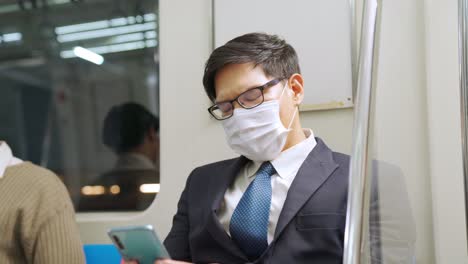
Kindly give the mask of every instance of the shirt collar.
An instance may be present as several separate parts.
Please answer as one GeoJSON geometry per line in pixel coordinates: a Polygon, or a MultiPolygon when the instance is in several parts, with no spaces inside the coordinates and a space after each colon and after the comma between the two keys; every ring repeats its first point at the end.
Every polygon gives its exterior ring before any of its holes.
{"type": "Polygon", "coordinates": [[[0,177],[1,179],[4,175],[7,167],[21,163],[22,161],[14,157],[13,158],[12,152],[10,148],[5,141],[0,141],[0,177]]]}
{"type": "Polygon", "coordinates": [[[289,179],[294,178],[297,173],[309,154],[317,144],[314,135],[313,131],[310,129],[304,129],[304,134],[306,135],[306,139],[301,142],[282,152],[276,159],[271,162],[279,176],[284,179],[289,179]]]}
{"type": "MultiPolygon", "coordinates": [[[[284,151],[274,160],[270,161],[275,169],[279,177],[286,179],[293,178],[297,173],[305,160],[309,154],[317,144],[314,135],[313,131],[310,129],[303,129],[305,136],[306,134],[306,139],[290,148],[284,151]]],[[[248,177],[250,178],[254,176],[260,167],[263,162],[258,162],[254,161],[250,162],[248,170],[250,172],[248,177]]]]}

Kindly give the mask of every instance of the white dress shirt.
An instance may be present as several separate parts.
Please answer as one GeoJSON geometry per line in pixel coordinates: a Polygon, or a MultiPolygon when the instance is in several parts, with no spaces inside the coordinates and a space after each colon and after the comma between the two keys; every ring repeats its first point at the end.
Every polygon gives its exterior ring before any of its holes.
{"type": "Polygon", "coordinates": [[[4,176],[6,168],[10,166],[16,165],[22,162],[20,159],[14,157],[10,148],[5,141],[0,141],[0,179],[4,176]]]}
{"type": "MultiPolygon", "coordinates": [[[[268,229],[268,245],[273,240],[276,226],[290,187],[298,171],[305,160],[316,144],[312,129],[303,129],[307,139],[282,152],[279,157],[270,162],[276,170],[275,174],[271,176],[272,192],[272,198],[270,210],[268,229]]],[[[232,184],[227,190],[217,214],[220,222],[226,232],[230,235],[229,226],[232,215],[243,194],[246,190],[248,186],[255,178],[255,174],[262,164],[261,162],[253,162],[251,161],[242,168],[232,184]]]]}

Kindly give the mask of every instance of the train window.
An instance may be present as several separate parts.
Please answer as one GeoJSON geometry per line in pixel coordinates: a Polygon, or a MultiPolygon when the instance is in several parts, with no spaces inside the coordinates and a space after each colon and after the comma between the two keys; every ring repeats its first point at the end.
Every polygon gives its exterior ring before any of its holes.
{"type": "Polygon", "coordinates": [[[0,3],[0,81],[1,85],[0,104],[0,140],[5,140],[17,157],[48,168],[57,174],[67,186],[77,211],[144,211],[153,201],[159,191],[159,159],[158,12],[158,2],[154,0],[125,1],[121,0],[22,0],[5,0],[0,3]]]}

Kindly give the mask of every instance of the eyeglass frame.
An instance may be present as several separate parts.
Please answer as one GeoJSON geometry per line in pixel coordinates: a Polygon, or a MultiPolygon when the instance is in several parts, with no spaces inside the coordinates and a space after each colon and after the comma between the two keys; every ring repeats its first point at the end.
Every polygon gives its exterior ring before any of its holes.
{"type": "Polygon", "coordinates": [[[252,109],[259,106],[265,102],[264,91],[264,90],[272,87],[276,85],[287,78],[286,77],[283,77],[279,78],[275,78],[260,86],[251,88],[245,91],[240,94],[235,98],[232,100],[224,101],[219,103],[229,103],[230,103],[233,109],[231,114],[225,118],[219,118],[214,114],[212,109],[218,106],[219,102],[214,104],[207,109],[210,114],[217,120],[220,121],[228,119],[234,115],[234,110],[235,108],[233,102],[237,102],[242,108],[247,109],[252,109]],[[259,89],[261,91],[261,95],[262,99],[260,103],[251,107],[247,107],[242,104],[239,100],[239,97],[255,89],[259,89]]]}

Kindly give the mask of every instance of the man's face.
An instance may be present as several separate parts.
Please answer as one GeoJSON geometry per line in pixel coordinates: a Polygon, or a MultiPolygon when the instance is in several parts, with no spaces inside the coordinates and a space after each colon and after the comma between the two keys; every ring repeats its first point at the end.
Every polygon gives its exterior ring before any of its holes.
{"type": "Polygon", "coordinates": [[[149,151],[150,159],[154,162],[157,167],[159,166],[160,158],[160,141],[159,132],[157,132],[152,126],[151,129],[150,127],[145,135],[145,138],[143,145],[144,144],[147,149],[149,149],[149,151]]]}
{"type": "MultiPolygon", "coordinates": [[[[230,101],[234,99],[243,92],[249,89],[263,85],[276,77],[267,77],[260,66],[255,67],[253,63],[246,63],[244,64],[231,64],[226,66],[219,70],[215,77],[216,102],[230,101]]],[[[296,106],[292,99],[292,91],[287,84],[286,88],[284,83],[288,81],[285,80],[270,88],[264,90],[264,97],[265,101],[280,99],[280,118],[284,126],[287,127],[291,121],[296,106]],[[280,96],[284,87],[284,95],[280,96]]],[[[237,108],[242,107],[236,102],[234,102],[234,107],[237,108]]]]}

